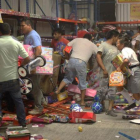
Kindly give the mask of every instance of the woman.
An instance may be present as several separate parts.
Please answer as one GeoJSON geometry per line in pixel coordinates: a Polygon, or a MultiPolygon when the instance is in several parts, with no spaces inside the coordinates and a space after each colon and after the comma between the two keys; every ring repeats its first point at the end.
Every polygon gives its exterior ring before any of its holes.
{"type": "MultiPolygon", "coordinates": [[[[137,58],[137,56],[133,49],[132,49],[129,47],[128,47],[130,43],[130,40],[126,39],[128,38],[122,37],[124,38],[120,38],[117,42],[117,47],[121,52],[123,56],[123,62],[121,66],[116,70],[121,71],[123,71],[123,68],[127,66],[131,70],[132,74],[127,80],[127,84],[126,87],[129,92],[133,94],[133,96],[137,101],[136,103],[140,105],[140,66],[139,62],[137,58]]],[[[120,86],[119,91],[123,92],[127,92],[122,86],[121,88],[120,86]]],[[[129,110],[130,109],[136,106],[134,102],[133,104],[129,106],[129,110]]]]}

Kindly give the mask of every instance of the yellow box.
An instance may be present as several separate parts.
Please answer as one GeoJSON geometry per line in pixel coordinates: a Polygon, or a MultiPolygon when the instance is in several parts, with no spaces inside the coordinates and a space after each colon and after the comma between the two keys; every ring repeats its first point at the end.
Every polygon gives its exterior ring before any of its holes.
{"type": "Polygon", "coordinates": [[[63,100],[67,98],[68,98],[68,92],[66,91],[64,92],[63,92],[57,95],[58,102],[59,101],[63,100]]]}
{"type": "MultiPolygon", "coordinates": [[[[123,62],[123,57],[121,53],[117,55],[112,61],[113,66],[117,69],[117,68],[121,66],[123,62]]],[[[132,76],[131,75],[131,70],[129,68],[125,67],[123,72],[125,72],[126,77],[132,76]]]]}

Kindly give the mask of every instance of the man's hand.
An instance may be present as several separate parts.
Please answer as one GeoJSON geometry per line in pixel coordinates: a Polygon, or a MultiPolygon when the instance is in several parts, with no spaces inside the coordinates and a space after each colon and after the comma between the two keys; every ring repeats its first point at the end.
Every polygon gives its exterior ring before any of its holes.
{"type": "Polygon", "coordinates": [[[120,73],[121,69],[120,66],[119,68],[118,66],[117,71],[119,71],[120,73]]]}
{"type": "Polygon", "coordinates": [[[21,64],[21,66],[23,66],[29,63],[30,62],[30,58],[29,57],[25,57],[27,58],[24,58],[21,64]]]}
{"type": "Polygon", "coordinates": [[[107,70],[103,70],[103,77],[106,78],[108,77],[108,74],[107,70]]]}

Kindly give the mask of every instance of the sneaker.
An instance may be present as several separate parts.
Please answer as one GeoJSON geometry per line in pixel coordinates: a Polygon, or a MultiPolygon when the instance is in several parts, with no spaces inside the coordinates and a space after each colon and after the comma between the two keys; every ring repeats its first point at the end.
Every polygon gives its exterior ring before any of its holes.
{"type": "Polygon", "coordinates": [[[109,112],[109,109],[106,113],[106,115],[111,115],[109,116],[117,117],[117,115],[113,112],[115,111],[111,110],[109,112]]]}
{"type": "Polygon", "coordinates": [[[132,104],[122,110],[130,110],[132,108],[136,107],[136,103],[132,103],[132,104]]]}
{"type": "Polygon", "coordinates": [[[42,113],[42,110],[38,109],[40,108],[35,107],[34,109],[28,112],[29,114],[33,115],[37,115],[42,113]]]}
{"type": "Polygon", "coordinates": [[[23,128],[27,128],[26,125],[26,123],[21,124],[19,125],[23,127],[23,128]]]}

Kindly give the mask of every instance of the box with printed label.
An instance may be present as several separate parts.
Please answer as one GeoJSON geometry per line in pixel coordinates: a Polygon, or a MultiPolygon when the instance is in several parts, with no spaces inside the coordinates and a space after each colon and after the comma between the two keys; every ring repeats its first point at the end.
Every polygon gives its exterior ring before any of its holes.
{"type": "MultiPolygon", "coordinates": [[[[117,55],[112,61],[113,66],[116,68],[120,67],[122,65],[123,61],[123,55],[121,53],[117,55]]],[[[131,76],[131,72],[129,68],[125,67],[125,69],[124,67],[125,73],[127,77],[131,76]]]]}
{"type": "Polygon", "coordinates": [[[53,74],[53,61],[46,61],[46,65],[43,67],[37,67],[36,69],[36,73],[39,74],[44,74],[48,75],[53,74]]]}

